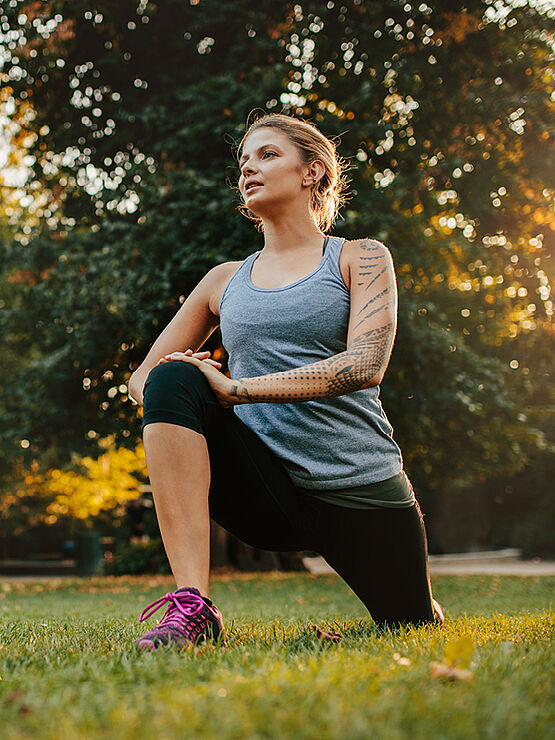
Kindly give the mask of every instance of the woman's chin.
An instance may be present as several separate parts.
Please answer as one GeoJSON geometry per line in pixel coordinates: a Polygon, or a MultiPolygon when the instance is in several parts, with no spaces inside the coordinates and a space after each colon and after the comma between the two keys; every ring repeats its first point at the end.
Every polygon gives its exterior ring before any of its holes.
{"type": "Polygon", "coordinates": [[[251,197],[244,199],[245,206],[256,216],[260,218],[274,218],[279,215],[286,215],[291,209],[295,209],[298,204],[292,196],[288,193],[284,195],[275,194],[270,197],[266,193],[253,193],[251,197]]]}
{"type": "Polygon", "coordinates": [[[260,188],[255,188],[253,192],[248,193],[244,200],[247,207],[252,210],[252,206],[253,204],[264,200],[261,193],[257,192],[260,188]]]}
{"type": "Polygon", "coordinates": [[[258,197],[254,193],[252,196],[243,200],[248,209],[255,215],[261,217],[263,216],[263,212],[267,210],[268,205],[263,197],[258,197]]]}

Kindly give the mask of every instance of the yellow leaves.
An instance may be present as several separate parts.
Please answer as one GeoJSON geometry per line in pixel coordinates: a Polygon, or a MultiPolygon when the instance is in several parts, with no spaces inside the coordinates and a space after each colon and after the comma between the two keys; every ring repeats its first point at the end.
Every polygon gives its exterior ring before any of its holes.
{"type": "Polygon", "coordinates": [[[445,40],[452,40],[457,43],[461,43],[467,35],[475,32],[481,28],[481,20],[480,16],[465,12],[446,12],[443,15],[447,22],[444,28],[440,32],[436,30],[435,35],[445,40]]]}
{"type": "Polygon", "coordinates": [[[474,649],[474,641],[472,635],[468,634],[460,637],[460,638],[450,641],[445,644],[444,653],[446,662],[450,665],[454,665],[456,664],[462,667],[466,667],[469,665],[474,649]]]}
{"type": "Polygon", "coordinates": [[[135,498],[139,495],[139,484],[147,478],[146,462],[142,445],[133,450],[115,448],[111,438],[100,442],[105,451],[96,460],[91,457],[77,458],[72,461],[72,470],[52,469],[45,474],[40,472],[26,474],[23,480],[24,488],[17,492],[18,496],[38,496],[50,499],[45,511],[44,522],[54,523],[58,516],[70,516],[74,518],[83,519],[96,515],[101,511],[110,509],[127,500],[135,498]]]}
{"type": "Polygon", "coordinates": [[[54,495],[54,501],[46,508],[49,514],[63,514],[82,519],[98,514],[102,510],[113,508],[122,501],[134,498],[138,495],[138,475],[146,476],[146,468],[142,449],[133,451],[124,449],[117,450],[113,448],[108,450],[96,460],[89,457],[80,459],[79,464],[83,470],[82,474],[71,471],[51,471],[42,490],[54,495]]]}
{"type": "Polygon", "coordinates": [[[452,680],[471,680],[474,674],[468,669],[474,650],[474,640],[471,634],[467,634],[453,640],[446,642],[444,649],[444,663],[434,661],[430,662],[429,666],[432,678],[446,678],[452,680]]]}
{"type": "Polygon", "coordinates": [[[8,85],[4,84],[4,86],[0,88],[0,103],[8,102],[10,98],[13,94],[13,87],[12,87],[8,85]]]}

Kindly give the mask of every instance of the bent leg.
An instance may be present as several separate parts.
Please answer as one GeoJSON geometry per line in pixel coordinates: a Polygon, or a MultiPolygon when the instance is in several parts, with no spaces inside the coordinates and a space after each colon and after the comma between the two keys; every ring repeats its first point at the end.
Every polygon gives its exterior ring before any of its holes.
{"type": "Polygon", "coordinates": [[[194,586],[208,596],[209,546],[209,515],[248,544],[265,549],[288,550],[302,549],[303,534],[296,525],[297,494],[283,466],[258,437],[231,411],[221,407],[203,374],[193,364],[172,362],[158,366],[151,371],[145,385],[143,421],[145,452],[162,539],[178,586],[194,586]]]}
{"type": "Polygon", "coordinates": [[[187,586],[199,589],[200,593],[209,596],[209,547],[210,531],[208,505],[208,494],[210,478],[209,460],[205,437],[191,429],[162,422],[148,424],[144,431],[144,443],[146,459],[162,541],[178,588],[187,586]]]}
{"type": "Polygon", "coordinates": [[[327,561],[364,603],[374,620],[381,626],[394,626],[402,624],[421,624],[441,621],[433,603],[428,567],[426,534],[419,505],[402,509],[387,508],[368,510],[346,508],[316,500],[315,505],[318,510],[318,550],[327,561]]]}
{"type": "Polygon", "coordinates": [[[161,537],[178,587],[197,587],[202,594],[208,595],[209,551],[209,532],[208,493],[210,482],[210,467],[206,441],[202,433],[202,419],[204,412],[206,391],[201,372],[193,366],[175,362],[156,366],[148,376],[144,391],[143,436],[147,464],[161,537]]]}

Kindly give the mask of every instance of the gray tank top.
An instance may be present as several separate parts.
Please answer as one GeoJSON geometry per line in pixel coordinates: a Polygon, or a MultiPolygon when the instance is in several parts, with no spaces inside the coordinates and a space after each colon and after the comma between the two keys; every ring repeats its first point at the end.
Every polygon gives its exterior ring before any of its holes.
{"type": "MultiPolygon", "coordinates": [[[[231,378],[250,377],[288,370],[321,360],[346,350],[350,303],[350,294],[339,269],[339,257],[345,239],[331,236],[326,239],[324,255],[316,270],[293,283],[282,288],[264,289],[253,284],[250,277],[252,265],[261,251],[248,256],[228,283],[220,300],[220,324],[223,345],[229,356],[231,378]]],[[[260,437],[282,462],[294,484],[301,488],[325,490],[356,487],[392,478],[403,469],[402,453],[392,437],[393,430],[382,407],[377,386],[334,397],[290,403],[256,403],[233,406],[237,416],[260,437]]]]}

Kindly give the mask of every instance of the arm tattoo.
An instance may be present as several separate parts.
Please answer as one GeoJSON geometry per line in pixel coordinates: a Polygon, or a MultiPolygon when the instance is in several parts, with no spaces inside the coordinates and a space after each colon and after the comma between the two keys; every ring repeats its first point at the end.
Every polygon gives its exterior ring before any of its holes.
{"type": "MultiPolygon", "coordinates": [[[[256,377],[238,379],[234,384],[232,394],[237,397],[239,403],[253,403],[258,402],[289,403],[341,395],[377,385],[389,359],[394,337],[395,325],[391,319],[393,291],[390,284],[382,282],[382,287],[356,313],[358,321],[351,330],[353,338],[348,349],[327,359],[289,370],[256,377]],[[368,320],[386,309],[390,309],[389,315],[374,320],[379,326],[368,320]],[[365,325],[358,336],[355,331],[364,323],[365,325]]],[[[364,241],[359,245],[362,252],[380,252],[375,255],[360,254],[359,277],[372,276],[369,282],[359,282],[358,286],[366,285],[366,291],[388,270],[383,245],[364,241]],[[369,265],[368,260],[376,262],[369,265]]]]}
{"type": "Polygon", "coordinates": [[[247,386],[244,383],[236,382],[233,386],[231,393],[233,396],[239,399],[242,399],[243,403],[252,403],[256,400],[250,396],[247,386]]]}
{"type": "Polygon", "coordinates": [[[375,329],[370,330],[356,339],[349,349],[330,358],[287,371],[249,378],[241,378],[234,387],[234,393],[242,403],[265,402],[296,402],[346,394],[369,386],[381,370],[390,348],[392,323],[388,323],[375,329]]]}
{"type": "Polygon", "coordinates": [[[379,307],[368,313],[357,323],[353,329],[353,331],[355,330],[369,318],[381,311],[387,308],[387,304],[383,304],[379,306],[379,307]]]}
{"type": "Polygon", "coordinates": [[[379,251],[383,251],[383,246],[376,244],[371,243],[372,240],[362,240],[359,246],[364,250],[374,252],[379,251]]]}
{"type": "MultiPolygon", "coordinates": [[[[384,274],[387,268],[388,267],[383,267],[381,271],[377,273],[377,274],[372,280],[368,282],[366,286],[366,290],[382,275],[384,274]]],[[[359,275],[369,275],[372,273],[364,272],[365,273],[360,272],[359,271],[359,275]]]]}
{"type": "Polygon", "coordinates": [[[381,298],[389,293],[389,287],[387,287],[384,289],[369,300],[359,311],[357,315],[360,315],[368,306],[381,298]]]}
{"type": "MultiPolygon", "coordinates": [[[[370,255],[360,254],[360,266],[358,276],[360,278],[367,276],[371,276],[376,268],[380,267],[380,263],[384,260],[384,254],[374,255],[370,255]],[[374,262],[374,264],[368,264],[368,260],[374,262]]],[[[375,278],[376,279],[381,276],[386,269],[385,266],[375,278]]],[[[358,287],[365,285],[364,281],[358,283],[358,287]]],[[[369,249],[366,245],[363,249],[369,249]]],[[[366,289],[370,286],[366,283],[366,289]]]]}
{"type": "Polygon", "coordinates": [[[345,354],[349,357],[338,363],[335,358],[332,358],[332,367],[335,372],[329,383],[330,395],[339,395],[357,390],[363,387],[379,373],[388,354],[392,324],[389,323],[369,331],[354,340],[349,350],[345,354]]]}

